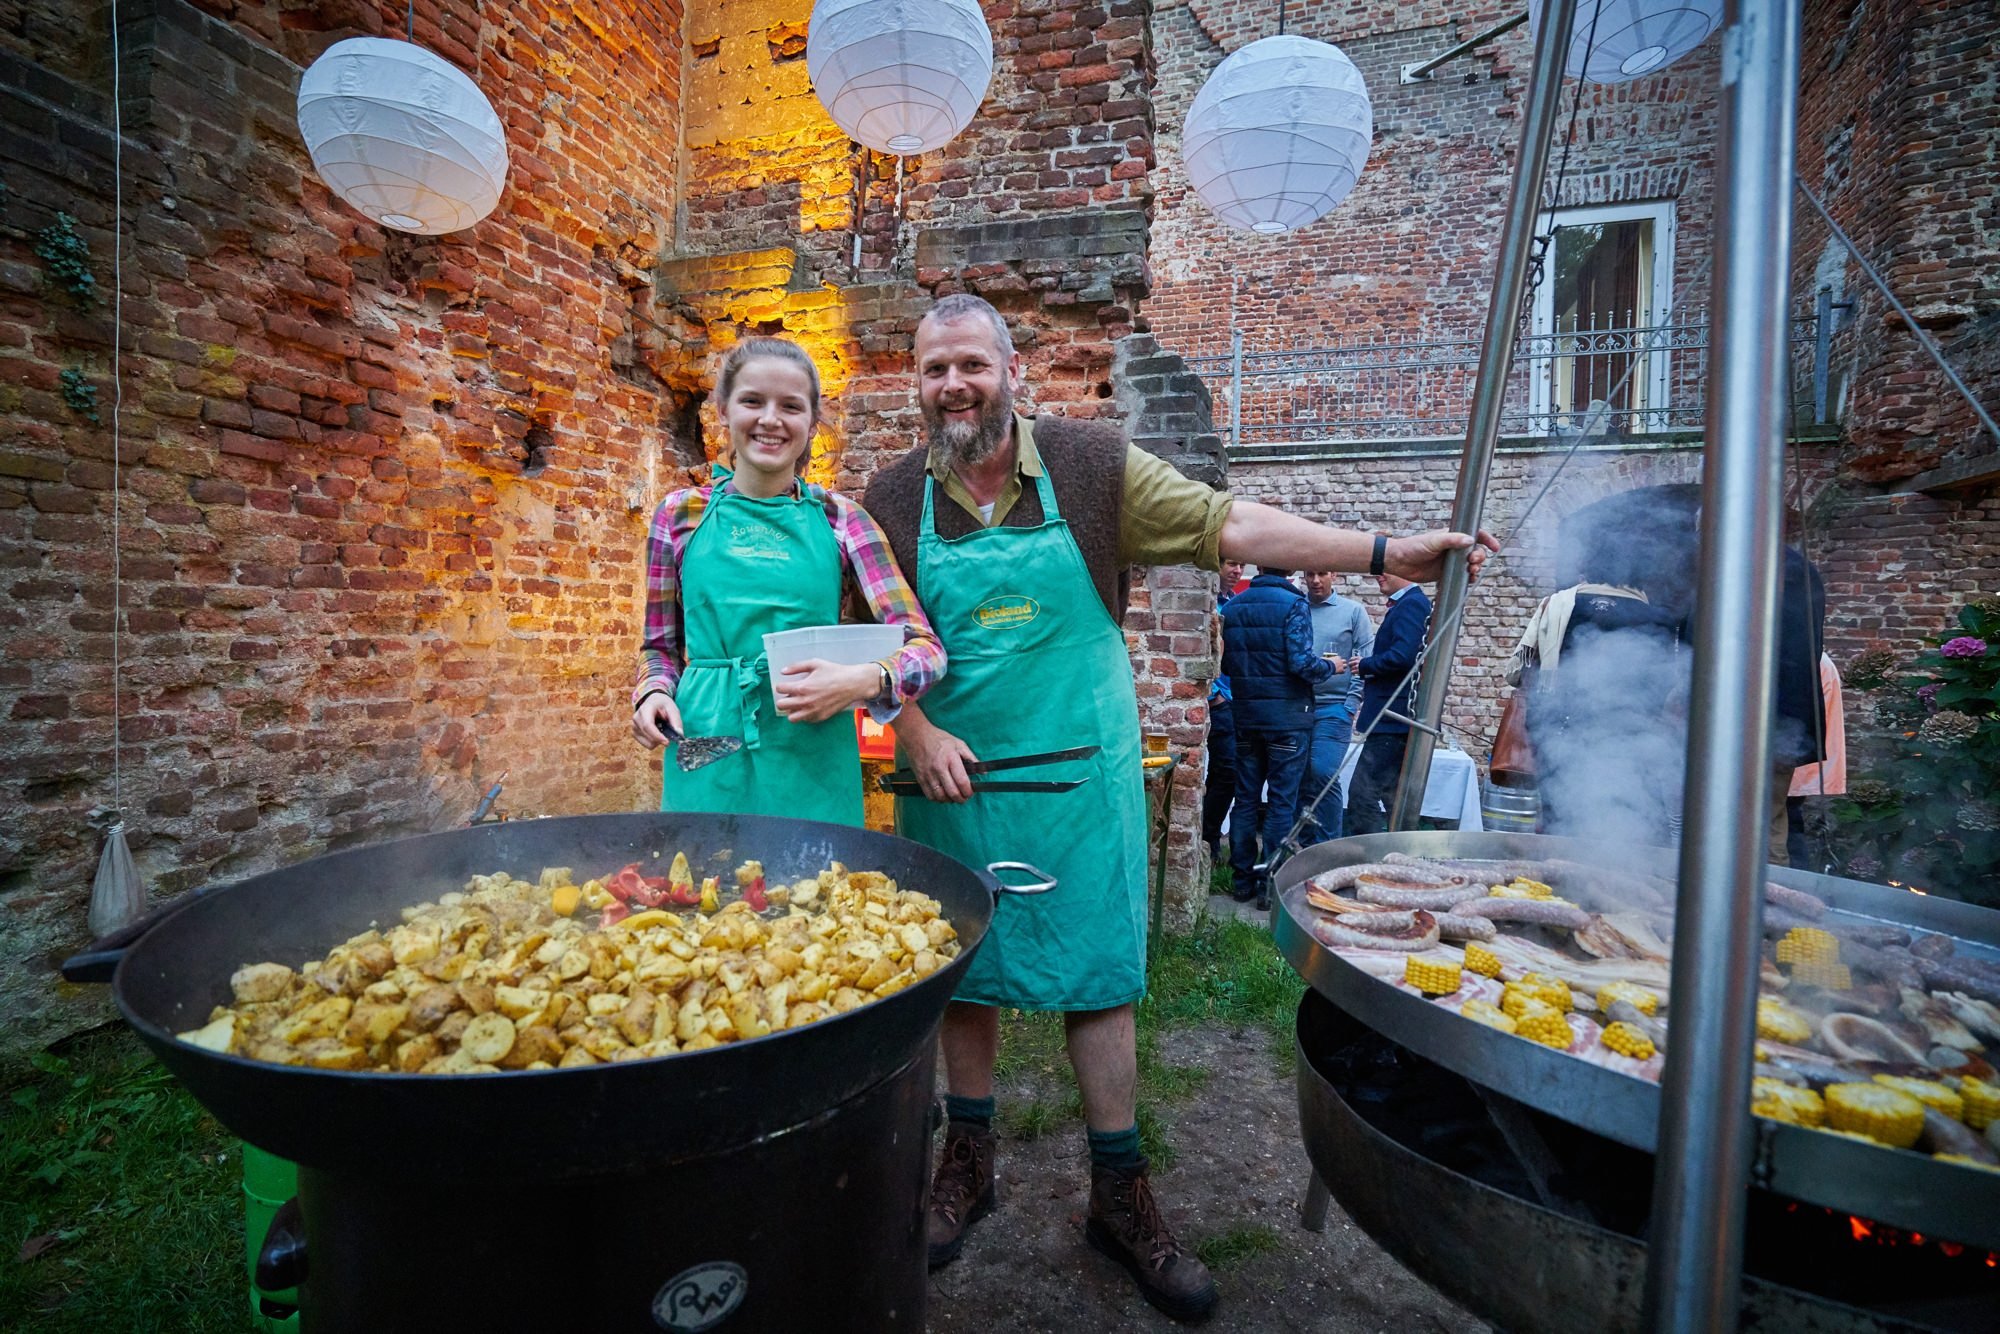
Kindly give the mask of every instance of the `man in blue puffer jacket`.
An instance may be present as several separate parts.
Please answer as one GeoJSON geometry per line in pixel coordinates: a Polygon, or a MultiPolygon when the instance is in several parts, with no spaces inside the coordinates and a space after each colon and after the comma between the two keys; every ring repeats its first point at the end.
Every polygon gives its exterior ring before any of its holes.
{"type": "Polygon", "coordinates": [[[1333,665],[1314,653],[1311,621],[1306,600],[1284,571],[1263,569],[1223,610],[1223,669],[1230,681],[1237,742],[1235,799],[1229,819],[1234,898],[1268,908],[1268,866],[1259,873],[1259,855],[1274,863],[1281,843],[1296,818],[1301,786],[1307,767],[1316,715],[1313,686],[1335,674],[1333,665]],[[1267,783],[1270,799],[1262,801],[1267,783]]]}

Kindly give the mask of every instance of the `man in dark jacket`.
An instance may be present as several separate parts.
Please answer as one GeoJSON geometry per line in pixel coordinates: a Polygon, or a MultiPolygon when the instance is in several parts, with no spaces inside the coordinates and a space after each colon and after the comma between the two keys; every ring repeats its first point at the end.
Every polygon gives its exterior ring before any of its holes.
{"type": "Polygon", "coordinates": [[[1412,582],[1387,573],[1373,577],[1390,604],[1376,632],[1373,653],[1361,659],[1354,669],[1365,684],[1356,728],[1367,736],[1352,779],[1346,831],[1352,835],[1380,832],[1388,828],[1388,807],[1393,801],[1408,739],[1408,723],[1384,716],[1385,711],[1411,717],[1417,677],[1409,673],[1425,643],[1432,604],[1422,589],[1412,582]]]}
{"type": "Polygon", "coordinates": [[[1231,863],[1236,901],[1256,900],[1260,908],[1268,908],[1268,876],[1297,815],[1300,788],[1307,768],[1316,713],[1313,686],[1335,675],[1334,665],[1314,653],[1311,620],[1305,598],[1283,571],[1264,569],[1223,610],[1223,669],[1230,681],[1236,738],[1236,786],[1230,817],[1231,863]]]}
{"type": "MultiPolygon", "coordinates": [[[[1230,685],[1226,673],[1219,672],[1211,683],[1208,701],[1209,729],[1207,744],[1207,780],[1204,790],[1202,816],[1202,835],[1212,862],[1220,862],[1220,835],[1223,822],[1234,796],[1235,772],[1235,739],[1230,685]]],[[[1223,559],[1220,564],[1219,590],[1216,609],[1216,633],[1220,635],[1220,613],[1237,591],[1243,575],[1243,562],[1223,559]]]]}

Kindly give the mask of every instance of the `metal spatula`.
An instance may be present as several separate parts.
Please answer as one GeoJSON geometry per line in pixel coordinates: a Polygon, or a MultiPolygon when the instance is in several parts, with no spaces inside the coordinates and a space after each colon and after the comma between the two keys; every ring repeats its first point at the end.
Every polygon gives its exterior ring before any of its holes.
{"type": "Polygon", "coordinates": [[[691,772],[739,751],[744,743],[740,736],[685,736],[662,721],[663,729],[671,740],[678,742],[676,762],[682,772],[691,772]]]}

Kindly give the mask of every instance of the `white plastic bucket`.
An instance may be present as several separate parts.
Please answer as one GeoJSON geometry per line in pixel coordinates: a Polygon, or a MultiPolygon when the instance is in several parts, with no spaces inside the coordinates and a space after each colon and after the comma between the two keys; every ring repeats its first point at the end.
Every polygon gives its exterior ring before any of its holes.
{"type": "Polygon", "coordinates": [[[904,639],[902,627],[873,624],[841,624],[802,628],[763,635],[763,641],[770,668],[774,707],[776,703],[776,690],[784,668],[800,662],[819,659],[844,665],[858,665],[890,659],[901,649],[904,639]]]}

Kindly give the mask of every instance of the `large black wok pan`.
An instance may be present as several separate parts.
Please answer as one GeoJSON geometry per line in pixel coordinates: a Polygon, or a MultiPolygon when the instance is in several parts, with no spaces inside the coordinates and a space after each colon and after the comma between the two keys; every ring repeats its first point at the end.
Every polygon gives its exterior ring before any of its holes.
{"type": "Polygon", "coordinates": [[[605,1174],[701,1157],[787,1130],[870,1088],[909,1063],[931,1036],[995,909],[1000,863],[983,874],[911,841],[851,827],[773,817],[644,813],[511,822],[401,840],[313,859],[194,896],[127,943],[108,940],[65,965],[73,980],[109,980],[121,1014],[166,1066],[233,1133],[276,1154],[322,1171],[377,1176],[490,1173],[492,1152],[530,1145],[538,1177],[605,1174]],[[832,862],[888,874],[902,887],[938,898],[964,948],[953,963],[893,996],[801,1029],[685,1055],[563,1070],[453,1076],[421,1076],[325,1071],[273,1065],[193,1048],[173,1035],[206,1023],[212,1006],[230,1000],[229,975],[247,962],[278,961],[296,966],[369,927],[394,925],[401,909],[462,887],[469,876],[504,871],[531,880],[546,866],[569,866],[581,880],[638,860],[664,867],[676,851],[685,851],[698,874],[724,874],[745,858],[761,859],[773,884],[815,874],[832,862]]]}

